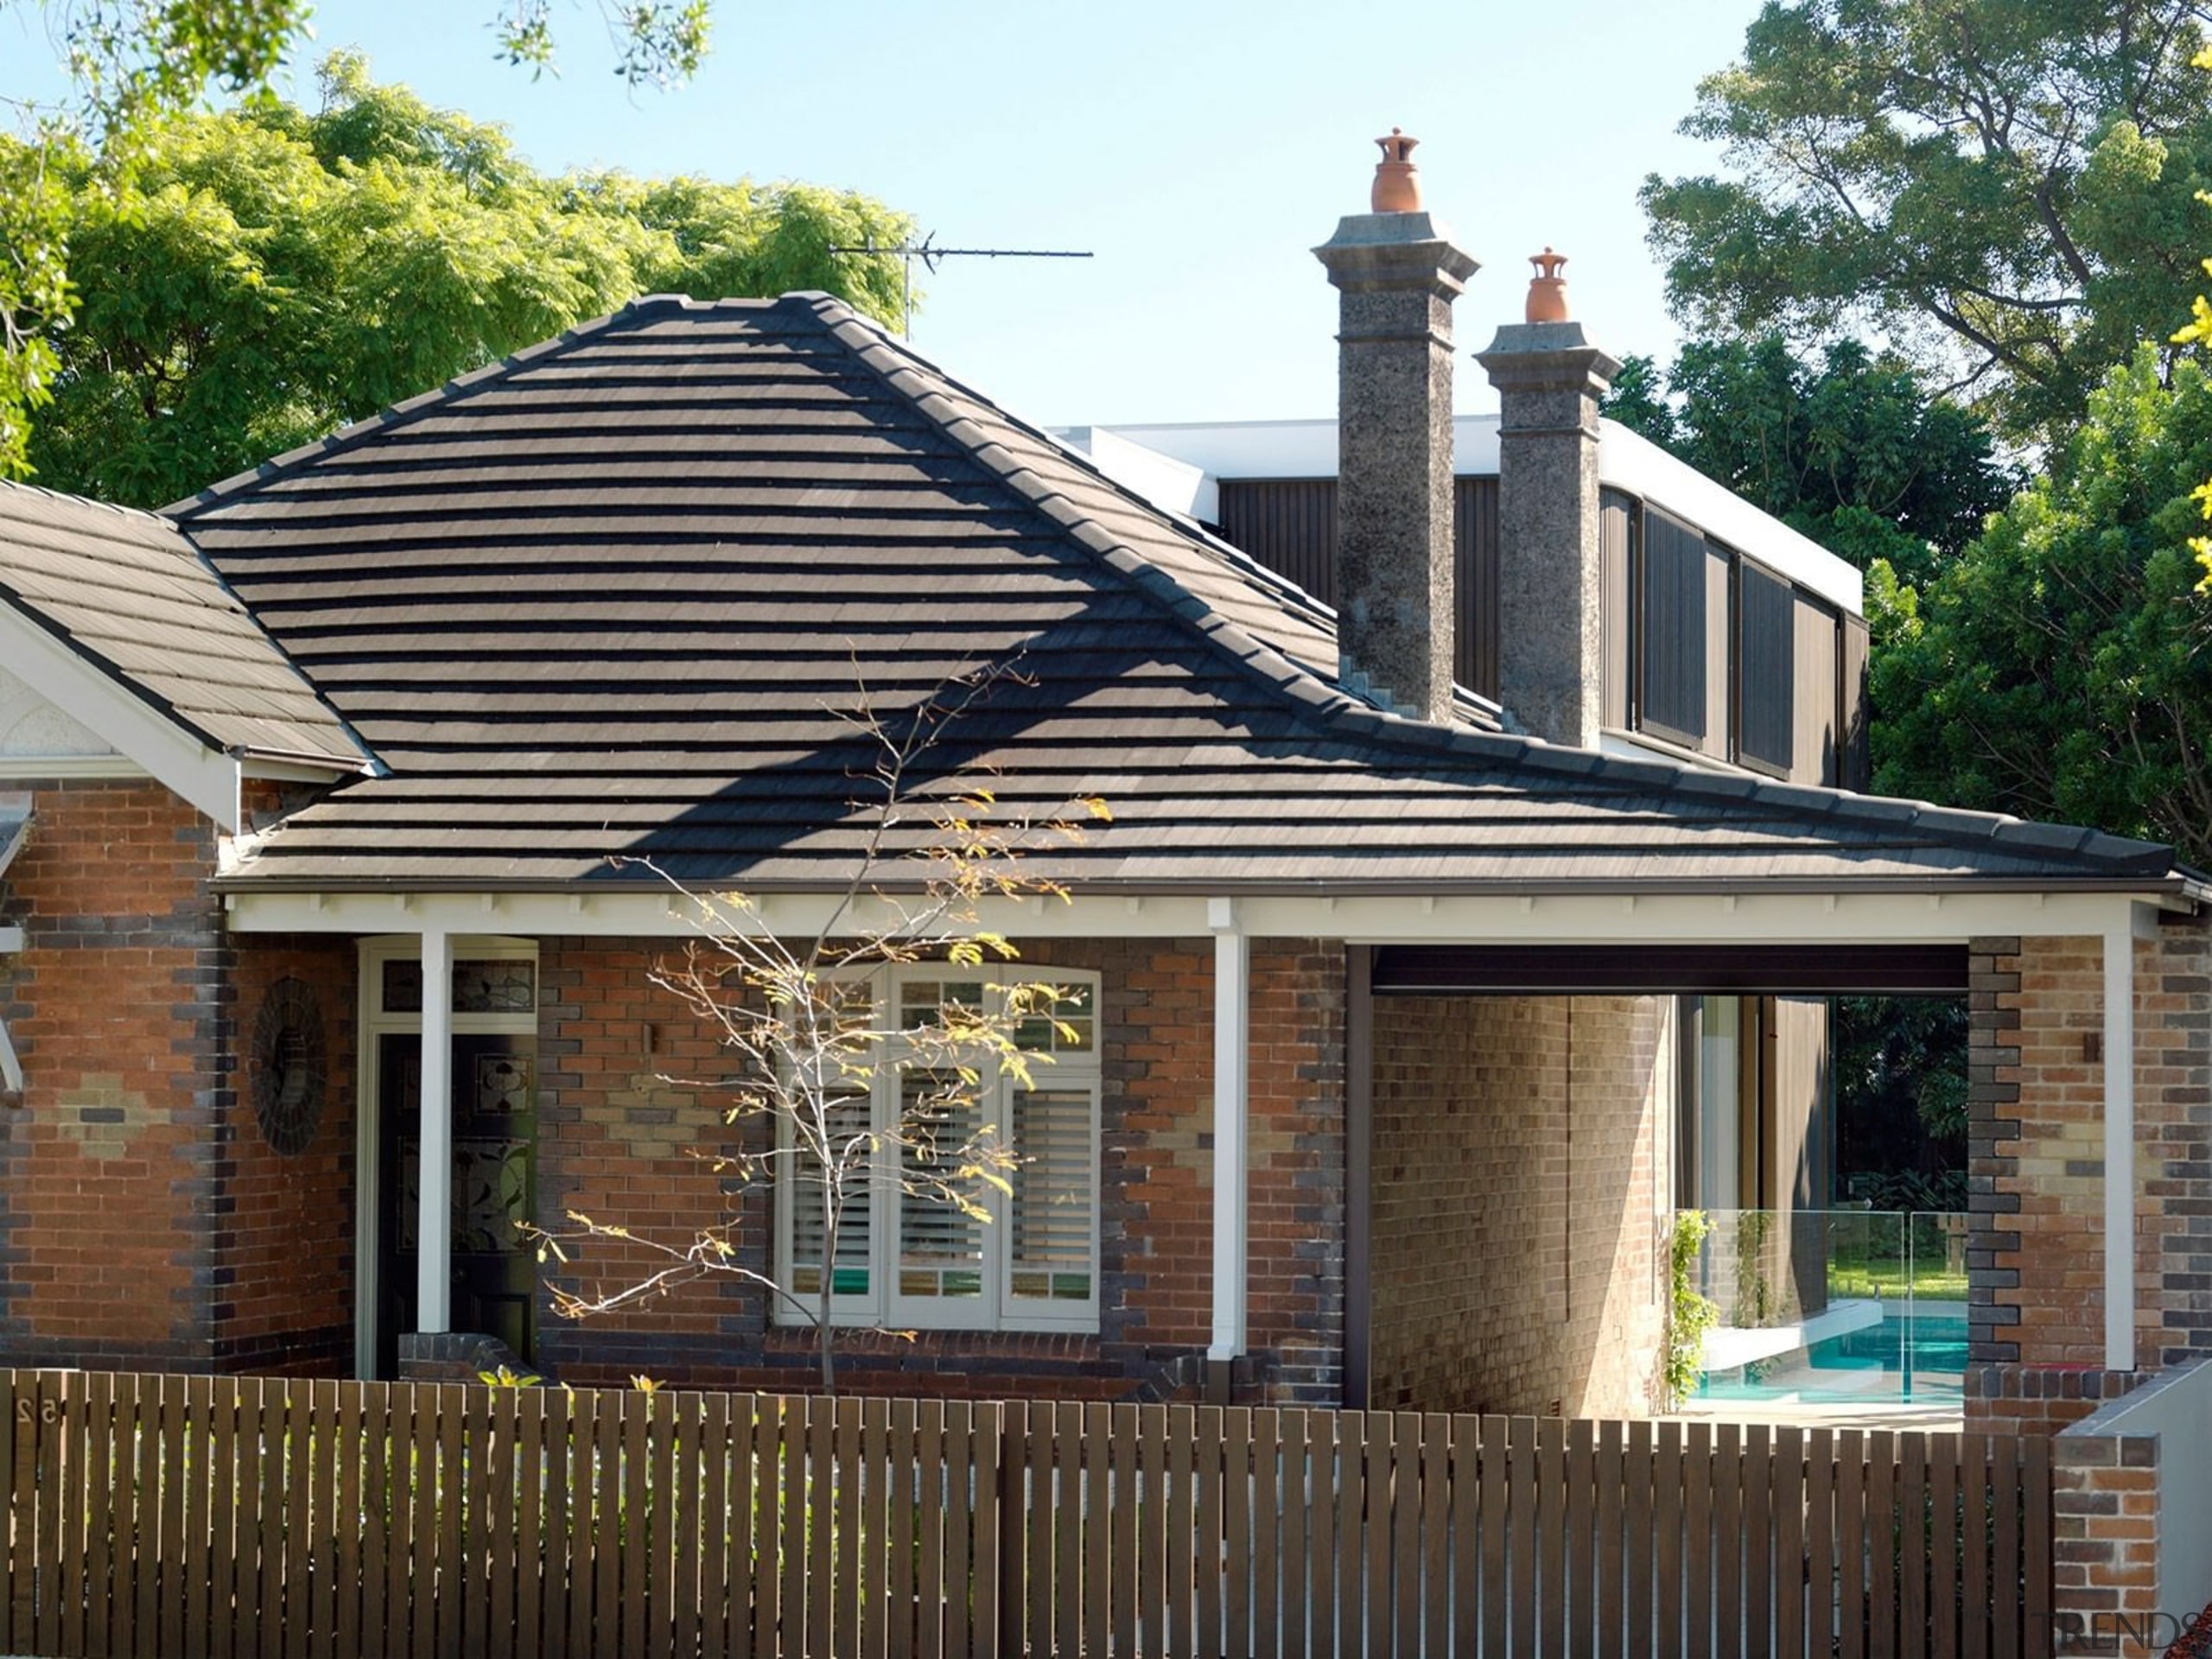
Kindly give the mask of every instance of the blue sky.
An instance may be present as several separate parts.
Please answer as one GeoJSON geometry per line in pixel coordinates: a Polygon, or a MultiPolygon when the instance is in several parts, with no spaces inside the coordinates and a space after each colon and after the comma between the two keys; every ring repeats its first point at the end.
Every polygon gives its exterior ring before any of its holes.
{"type": "MultiPolygon", "coordinates": [[[[833,6],[717,0],[715,52],[697,81],[671,92],[627,93],[614,79],[595,0],[556,0],[563,75],[537,81],[493,61],[487,24],[497,0],[330,0],[300,66],[298,95],[313,98],[312,60],[327,46],[360,46],[381,79],[407,82],[431,101],[504,123],[541,168],[613,164],[637,173],[798,179],[859,189],[915,213],[944,245],[1088,248],[1090,261],[950,261],[927,283],[915,343],[950,371],[1024,416],[1053,423],[1315,416],[1334,409],[1333,295],[1311,251],[1345,212],[1363,211],[1377,137],[1395,124],[1418,137],[1428,204],[1483,265],[1457,308],[1461,348],[1479,350],[1496,322],[1517,318],[1532,254],[1548,242],[1566,252],[1575,313],[1609,350],[1669,354],[1676,340],[1635,196],[1644,175],[1707,169],[1718,157],[1674,132],[1700,77],[1734,59],[1757,0],[1415,0],[1387,10],[1309,0],[1131,0],[1112,6],[863,0],[833,6]]],[[[52,92],[47,45],[35,17],[0,8],[0,96],[52,92]]],[[[1479,369],[1463,359],[1458,382],[1463,411],[1491,405],[1479,369]]]]}

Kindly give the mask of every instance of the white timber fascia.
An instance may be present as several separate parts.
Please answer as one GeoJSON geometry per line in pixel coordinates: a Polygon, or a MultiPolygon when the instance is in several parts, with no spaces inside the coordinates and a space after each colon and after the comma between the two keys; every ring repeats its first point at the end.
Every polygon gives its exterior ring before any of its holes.
{"type": "MultiPolygon", "coordinates": [[[[1867,943],[1939,944],[2014,935],[2102,937],[2120,905],[2179,908],[2183,902],[2148,881],[2140,892],[1996,892],[1961,887],[1909,892],[1772,893],[1756,887],[1721,893],[1640,893],[1627,906],[1620,893],[1533,894],[1241,895],[1235,899],[1237,930],[1248,938],[1322,938],[1363,944],[1399,943],[1801,944],[1867,943]]],[[[234,887],[226,897],[231,931],[365,934],[438,929],[528,937],[686,938],[698,931],[697,910],[667,892],[270,892],[234,887]]],[[[981,907],[980,926],[1015,938],[1185,938],[1211,934],[1210,898],[1184,893],[1147,894],[1135,905],[1126,891],[1074,897],[990,901],[981,907]]],[[[747,925],[760,933],[810,933],[826,918],[832,899],[807,893],[757,897],[747,925]]],[[[874,915],[865,905],[851,917],[854,931],[895,921],[890,906],[874,915]]]]}
{"type": "MultiPolygon", "coordinates": [[[[26,685],[115,747],[124,757],[228,831],[235,832],[239,824],[239,766],[230,754],[210,747],[11,606],[0,603],[0,657],[26,685]]],[[[49,769],[54,763],[39,761],[37,766],[49,769]]]]}
{"type": "Polygon", "coordinates": [[[327,784],[335,779],[364,775],[368,769],[366,762],[334,758],[328,765],[308,761],[259,756],[248,753],[240,758],[240,770],[244,777],[269,780],[327,784]]]}

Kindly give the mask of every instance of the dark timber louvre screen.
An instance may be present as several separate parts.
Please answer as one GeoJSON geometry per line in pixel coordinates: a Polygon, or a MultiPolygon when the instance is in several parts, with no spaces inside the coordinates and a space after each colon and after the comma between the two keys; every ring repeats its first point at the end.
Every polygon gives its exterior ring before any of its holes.
{"type": "Polygon", "coordinates": [[[1642,715],[1646,728],[1695,747],[1706,738],[1707,700],[1707,549],[1702,536],[1663,514],[1646,509],[1642,645],[1642,715]]]}
{"type": "MultiPolygon", "coordinates": [[[[1233,545],[1333,607],[1337,603],[1336,480],[1332,479],[1223,480],[1219,493],[1220,535],[1233,545]]],[[[1454,550],[1459,613],[1455,636],[1455,677],[1460,684],[1486,697],[1497,696],[1498,606],[1497,480],[1494,476],[1460,476],[1454,480],[1454,550]]]]}
{"type": "Polygon", "coordinates": [[[1738,565],[1738,756],[1744,762],[1787,775],[1792,766],[1795,729],[1795,598],[1791,586],[1746,561],[1738,565]]]}

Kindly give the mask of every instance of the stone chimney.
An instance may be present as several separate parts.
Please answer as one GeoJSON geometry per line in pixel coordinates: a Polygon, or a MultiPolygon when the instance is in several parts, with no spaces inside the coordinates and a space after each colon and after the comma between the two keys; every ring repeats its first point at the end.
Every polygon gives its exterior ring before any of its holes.
{"type": "Polygon", "coordinates": [[[1456,603],[1454,587],[1452,305],[1478,263],[1453,244],[1446,229],[1421,209],[1413,140],[1395,128],[1381,146],[1370,213],[1344,217],[1332,239],[1314,251],[1340,293],[1338,599],[1341,681],[1347,690],[1411,717],[1442,722],[1451,715],[1456,603]]]}
{"type": "Polygon", "coordinates": [[[1567,261],[1548,247],[1537,257],[1523,323],[1502,326],[1487,350],[1476,355],[1500,396],[1499,580],[1499,697],[1506,710],[1531,734],[1560,744],[1595,748],[1602,723],[1603,657],[1598,406],[1620,365],[1587,339],[1580,325],[1570,320],[1560,269],[1567,261]]]}

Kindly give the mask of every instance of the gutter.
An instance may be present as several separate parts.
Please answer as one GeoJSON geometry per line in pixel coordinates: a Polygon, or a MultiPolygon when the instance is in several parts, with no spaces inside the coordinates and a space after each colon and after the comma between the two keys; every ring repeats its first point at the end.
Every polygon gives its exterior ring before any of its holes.
{"type": "Polygon", "coordinates": [[[375,775],[377,763],[363,755],[341,756],[325,751],[296,751],[242,746],[230,749],[231,757],[243,764],[256,762],[312,768],[336,774],[375,775]]]}

